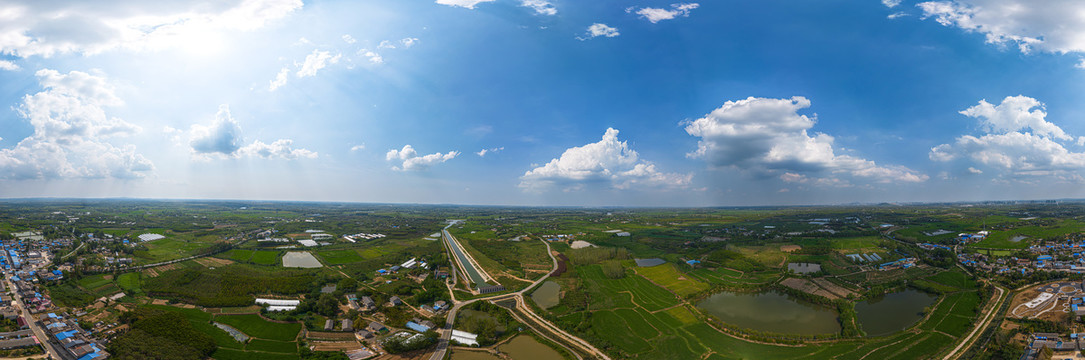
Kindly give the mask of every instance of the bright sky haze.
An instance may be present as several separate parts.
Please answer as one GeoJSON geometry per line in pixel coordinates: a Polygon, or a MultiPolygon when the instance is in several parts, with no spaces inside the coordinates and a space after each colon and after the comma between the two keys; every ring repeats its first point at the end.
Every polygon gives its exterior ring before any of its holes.
{"type": "Polygon", "coordinates": [[[0,197],[138,197],[521,205],[634,206],[707,206],[1085,198],[1085,23],[1085,2],[1004,0],[732,1],[693,2],[653,1],[478,0],[348,1],[254,0],[200,1],[0,1],[0,197]]]}

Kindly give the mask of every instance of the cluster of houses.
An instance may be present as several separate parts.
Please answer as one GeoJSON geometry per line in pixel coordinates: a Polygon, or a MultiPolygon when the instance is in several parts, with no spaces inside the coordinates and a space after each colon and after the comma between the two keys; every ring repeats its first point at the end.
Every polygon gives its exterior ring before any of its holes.
{"type": "Polygon", "coordinates": [[[58,315],[54,313],[49,313],[48,316],[42,318],[41,322],[44,327],[46,332],[60,346],[54,347],[59,351],[66,352],[73,359],[79,360],[104,359],[108,357],[109,353],[105,352],[103,347],[92,337],[89,334],[79,327],[77,319],[58,315]]]}
{"type": "Polygon", "coordinates": [[[402,270],[407,270],[415,268],[425,269],[429,269],[429,264],[424,260],[419,260],[416,258],[412,258],[399,265],[395,265],[387,269],[379,269],[376,271],[378,275],[384,275],[393,274],[397,273],[402,270]]]}
{"type": "Polygon", "coordinates": [[[884,271],[892,270],[897,269],[907,269],[912,267],[916,265],[917,260],[916,258],[906,257],[908,258],[903,258],[890,262],[884,263],[879,265],[879,270],[884,271]]]}
{"type": "Polygon", "coordinates": [[[1045,348],[1050,350],[1052,355],[1073,355],[1085,348],[1085,333],[1071,333],[1068,338],[1063,338],[1060,334],[1054,333],[1032,333],[1027,339],[1025,351],[1020,360],[1037,360],[1044,357],[1045,348]]]}
{"type": "Polygon", "coordinates": [[[1072,240],[1062,240],[1058,241],[1045,241],[1039,244],[1032,245],[1024,250],[1030,253],[1036,257],[993,257],[980,253],[964,253],[958,254],[958,261],[963,265],[970,266],[982,270],[1000,273],[1017,272],[1025,274],[1040,270],[1062,271],[1069,272],[1085,272],[1085,242],[1072,240]]]}

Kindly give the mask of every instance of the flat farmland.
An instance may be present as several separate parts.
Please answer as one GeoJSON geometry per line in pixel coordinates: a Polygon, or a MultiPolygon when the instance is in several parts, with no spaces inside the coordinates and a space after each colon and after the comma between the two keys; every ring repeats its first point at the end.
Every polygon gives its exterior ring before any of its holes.
{"type": "Polygon", "coordinates": [[[634,269],[637,273],[683,297],[698,293],[703,291],[709,289],[709,285],[691,277],[687,277],[676,269],[674,264],[668,263],[662,265],[651,267],[639,267],[634,269]]]}
{"type": "Polygon", "coordinates": [[[342,250],[337,250],[315,251],[316,255],[323,259],[326,264],[331,265],[338,265],[350,263],[360,262],[364,260],[358,253],[358,252],[352,249],[346,249],[342,250]]]}
{"type": "Polygon", "coordinates": [[[298,323],[289,323],[285,324],[266,321],[258,315],[254,314],[245,314],[243,315],[220,315],[215,317],[214,321],[229,325],[252,337],[271,340],[288,341],[293,341],[301,330],[302,324],[298,323]]]}

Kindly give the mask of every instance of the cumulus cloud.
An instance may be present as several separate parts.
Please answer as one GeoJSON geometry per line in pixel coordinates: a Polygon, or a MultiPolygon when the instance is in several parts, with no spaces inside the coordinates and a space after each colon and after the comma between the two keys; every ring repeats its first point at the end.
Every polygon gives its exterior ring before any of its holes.
{"type": "MultiPolygon", "coordinates": [[[[1021,95],[1006,97],[997,107],[982,99],[977,105],[964,110],[960,114],[979,120],[980,127],[989,133],[978,136],[966,135],[958,137],[953,144],[943,144],[933,147],[928,155],[931,160],[941,162],[961,161],[984,166],[1014,175],[1064,175],[1068,172],[1075,172],[1085,169],[1085,153],[1073,152],[1065,148],[1064,143],[1076,143],[1075,139],[1056,125],[1047,121],[1043,103],[1035,99],[1021,95]]],[[[969,166],[969,172],[979,174],[982,170],[969,166]]]]}
{"type": "Polygon", "coordinates": [[[347,34],[343,34],[342,37],[343,41],[347,43],[348,44],[352,44],[356,43],[356,39],[354,39],[351,35],[347,34]]]}
{"type": "Polygon", "coordinates": [[[0,178],[18,179],[67,178],[138,178],[153,170],[153,164],[140,154],[136,153],[133,145],[116,146],[106,140],[111,138],[127,136],[142,131],[139,127],[115,117],[110,117],[105,113],[106,108],[124,105],[115,94],[115,89],[104,77],[76,71],[63,74],[49,68],[35,72],[42,90],[32,95],[26,95],[15,111],[29,122],[33,129],[33,133],[8,149],[0,149],[0,178]]]}
{"type": "Polygon", "coordinates": [[[371,51],[367,49],[362,49],[358,51],[358,55],[365,57],[370,63],[375,64],[380,64],[384,63],[383,57],[379,54],[375,52],[371,51]]]}
{"type": "Polygon", "coordinates": [[[601,23],[595,23],[588,27],[584,37],[577,37],[581,41],[601,36],[608,37],[616,37],[620,35],[618,29],[601,23]]]}
{"type": "Polygon", "coordinates": [[[315,76],[318,71],[324,68],[329,64],[334,64],[338,62],[341,57],[341,54],[332,55],[327,51],[315,50],[306,57],[300,68],[296,73],[297,78],[301,78],[315,76]]]}
{"type": "Polygon", "coordinates": [[[392,169],[398,171],[419,171],[427,169],[434,165],[446,162],[461,154],[457,151],[451,151],[443,154],[439,152],[427,155],[419,156],[417,152],[410,144],[404,146],[401,150],[391,149],[386,154],[386,160],[392,162],[398,162],[398,165],[393,165],[392,169]]]}
{"type": "Polygon", "coordinates": [[[0,60],[0,70],[4,70],[13,71],[19,70],[20,68],[18,65],[11,61],[5,60],[0,60]]]}
{"type": "Polygon", "coordinates": [[[750,97],[744,100],[730,101],[701,118],[686,124],[685,132],[700,139],[697,150],[686,155],[692,158],[703,158],[714,168],[732,167],[764,176],[792,173],[798,175],[814,175],[832,177],[842,175],[870,179],[877,182],[923,182],[929,177],[902,166],[881,166],[872,161],[849,155],[837,155],[833,145],[835,138],[825,133],[808,134],[808,130],[815,126],[815,120],[797,112],[810,106],[810,101],[803,97],[780,99],[750,97]]]}
{"type": "Polygon", "coordinates": [[[353,146],[350,149],[350,151],[354,152],[356,151],[360,151],[365,149],[365,145],[364,144],[361,144],[353,146]]]}
{"type": "Polygon", "coordinates": [[[638,153],[628,146],[627,142],[618,140],[618,129],[608,128],[600,141],[566,149],[561,156],[543,165],[527,171],[521,178],[520,187],[526,190],[540,191],[556,187],[560,187],[567,191],[580,189],[591,184],[600,184],[618,189],[626,189],[636,187],[685,188],[691,183],[692,174],[665,173],[658,170],[653,163],[639,159],[638,153]]]}
{"type": "Polygon", "coordinates": [[[881,0],[882,4],[886,6],[887,7],[892,8],[898,6],[903,1],[901,0],[881,0]]]}
{"type": "Polygon", "coordinates": [[[483,149],[475,153],[479,156],[483,157],[488,154],[495,153],[504,150],[504,147],[495,147],[497,148],[483,149]]]}
{"type": "Polygon", "coordinates": [[[212,37],[219,31],[240,30],[244,31],[260,28],[268,22],[285,17],[303,6],[302,0],[237,0],[215,1],[127,1],[120,4],[112,2],[70,2],[26,1],[15,4],[7,2],[0,11],[0,53],[21,57],[38,56],[48,57],[56,54],[71,53],[94,54],[113,49],[153,50],[194,43],[192,39],[212,37]]]}
{"type": "Polygon", "coordinates": [[[659,21],[675,19],[677,17],[688,17],[691,10],[695,9],[699,7],[699,3],[677,3],[675,4],[671,4],[671,9],[655,8],[645,7],[636,11],[636,14],[652,23],[658,23],[659,21]]]}
{"type": "Polygon", "coordinates": [[[419,38],[407,37],[409,38],[404,38],[400,40],[400,42],[404,47],[405,48],[409,48],[413,46],[419,42],[419,38]]]}
{"type": "Polygon", "coordinates": [[[557,11],[551,2],[547,0],[521,0],[521,6],[532,8],[536,14],[541,15],[556,15],[557,11]]]}
{"type": "Polygon", "coordinates": [[[283,67],[277,75],[276,75],[275,79],[270,81],[269,86],[269,91],[274,91],[283,86],[287,83],[288,79],[289,71],[290,71],[287,67],[283,67]]]}
{"type": "Polygon", "coordinates": [[[984,34],[988,43],[1016,45],[1022,53],[1028,53],[1034,49],[1054,53],[1085,52],[1085,19],[1081,15],[1085,10],[1085,2],[1074,0],[1055,0],[1039,2],[1024,0],[952,0],[948,1],[930,1],[917,4],[923,13],[924,18],[932,18],[942,25],[957,27],[966,31],[984,34]]]}
{"type": "Polygon", "coordinates": [[[300,158],[316,158],[318,154],[310,150],[293,148],[293,140],[287,139],[276,140],[269,144],[256,140],[245,146],[240,125],[233,117],[227,104],[222,104],[210,125],[195,124],[191,126],[189,133],[189,145],[191,149],[201,159],[222,158],[237,158],[254,156],[269,159],[277,158],[290,160],[300,158]]]}
{"type": "Polygon", "coordinates": [[[461,7],[469,9],[474,9],[476,5],[481,3],[492,2],[496,0],[436,0],[436,3],[455,7],[461,7]]]}
{"type": "Polygon", "coordinates": [[[387,40],[382,40],[379,44],[377,48],[380,49],[395,49],[396,47],[391,41],[387,40]]]}

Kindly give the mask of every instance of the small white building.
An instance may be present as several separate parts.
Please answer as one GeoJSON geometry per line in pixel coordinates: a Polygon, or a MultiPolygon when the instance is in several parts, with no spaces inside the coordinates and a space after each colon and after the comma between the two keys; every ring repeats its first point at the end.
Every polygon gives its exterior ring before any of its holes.
{"type": "Polygon", "coordinates": [[[477,346],[478,344],[477,339],[478,335],[462,331],[457,330],[453,330],[451,339],[465,345],[472,345],[477,346]]]}

